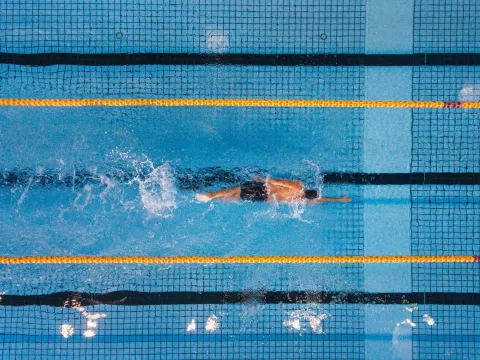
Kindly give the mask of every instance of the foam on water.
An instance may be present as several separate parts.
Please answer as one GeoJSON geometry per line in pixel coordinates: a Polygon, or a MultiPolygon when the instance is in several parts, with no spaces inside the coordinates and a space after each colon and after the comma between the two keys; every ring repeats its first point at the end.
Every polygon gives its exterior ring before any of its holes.
{"type": "Polygon", "coordinates": [[[187,326],[186,330],[187,332],[191,332],[196,330],[196,323],[195,319],[192,319],[188,325],[187,326]]]}
{"type": "Polygon", "coordinates": [[[73,206],[77,209],[81,211],[82,211],[86,208],[85,207],[89,205],[92,199],[92,186],[88,185],[85,185],[82,191],[78,193],[73,203],[73,206]]]}
{"type": "Polygon", "coordinates": [[[177,204],[175,200],[177,192],[174,183],[174,179],[169,167],[168,163],[166,163],[153,169],[152,171],[144,180],[136,179],[139,185],[139,191],[142,203],[144,208],[151,216],[167,218],[173,216],[173,212],[177,208],[177,204]]]}
{"type": "Polygon", "coordinates": [[[103,174],[99,174],[101,185],[105,186],[105,188],[101,193],[100,195],[99,195],[102,200],[105,201],[105,197],[111,189],[112,189],[116,187],[116,182],[112,179],[108,177],[103,174]]]}
{"type": "Polygon", "coordinates": [[[214,332],[219,329],[220,326],[218,317],[215,315],[211,315],[207,320],[205,327],[205,330],[209,332],[214,332]]]}
{"type": "Polygon", "coordinates": [[[418,308],[417,304],[411,304],[405,308],[407,311],[413,313],[413,311],[418,310],[418,308]]]}
{"type": "Polygon", "coordinates": [[[309,329],[315,333],[321,334],[324,333],[323,326],[323,322],[329,315],[323,312],[319,314],[317,311],[306,309],[298,310],[289,313],[288,319],[284,321],[283,325],[292,330],[303,332],[309,329]]]}
{"type": "Polygon", "coordinates": [[[66,339],[73,335],[74,333],[74,329],[72,325],[68,324],[62,324],[60,328],[60,332],[62,336],[66,339]]]}
{"type": "MultiPolygon", "coordinates": [[[[177,193],[173,172],[168,162],[164,162],[161,166],[155,166],[152,160],[143,154],[140,156],[125,152],[112,152],[112,155],[122,162],[126,162],[128,166],[133,166],[136,176],[129,182],[129,186],[134,183],[138,184],[140,198],[143,209],[147,211],[148,215],[152,217],[156,217],[169,218],[174,216],[174,212],[177,207],[176,197],[177,193]]],[[[107,183],[107,188],[104,192],[110,187],[115,185],[107,183]]],[[[126,202],[128,208],[133,204],[126,202]]]]}
{"type": "Polygon", "coordinates": [[[407,318],[406,319],[402,321],[397,323],[396,326],[399,327],[402,325],[410,325],[411,327],[415,327],[417,326],[416,323],[411,320],[407,318]]]}
{"type": "Polygon", "coordinates": [[[475,84],[468,84],[470,85],[465,85],[460,92],[459,96],[459,100],[463,102],[468,101],[480,101],[480,86],[475,84]]]}
{"type": "Polygon", "coordinates": [[[305,212],[308,205],[305,202],[299,201],[292,203],[284,203],[272,202],[267,204],[267,209],[253,212],[252,216],[248,223],[251,227],[256,221],[275,220],[286,220],[291,219],[300,221],[306,223],[311,224],[314,222],[303,217],[305,212]]]}
{"type": "Polygon", "coordinates": [[[423,320],[427,325],[432,326],[436,323],[435,322],[433,318],[434,317],[432,317],[428,314],[424,314],[423,316],[423,320]]]}
{"type": "Polygon", "coordinates": [[[20,207],[24,201],[28,193],[30,188],[33,181],[33,178],[30,178],[26,187],[24,188],[22,193],[20,197],[17,202],[18,207],[20,207]]]}

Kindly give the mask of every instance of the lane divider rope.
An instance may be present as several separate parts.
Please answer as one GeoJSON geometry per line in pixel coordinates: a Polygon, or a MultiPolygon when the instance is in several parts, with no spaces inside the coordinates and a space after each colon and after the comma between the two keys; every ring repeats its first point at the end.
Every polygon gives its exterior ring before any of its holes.
{"type": "Polygon", "coordinates": [[[24,99],[0,98],[0,106],[24,106],[53,107],[77,107],[110,106],[114,107],[127,106],[141,106],[174,107],[186,106],[197,107],[201,106],[224,107],[303,107],[326,108],[408,108],[412,109],[417,108],[447,108],[480,109],[480,102],[434,101],[402,101],[380,100],[307,100],[293,99],[289,100],[275,99],[267,99],[263,100],[257,99],[24,99]]]}
{"type": "Polygon", "coordinates": [[[313,263],[317,264],[346,263],[461,263],[469,263],[480,262],[480,256],[451,256],[453,255],[425,256],[418,255],[410,256],[400,256],[396,255],[394,256],[230,256],[226,257],[212,256],[175,256],[171,257],[153,256],[26,256],[22,257],[6,256],[0,256],[0,264],[8,265],[19,264],[247,264],[252,263],[263,264],[302,264],[313,263]]]}

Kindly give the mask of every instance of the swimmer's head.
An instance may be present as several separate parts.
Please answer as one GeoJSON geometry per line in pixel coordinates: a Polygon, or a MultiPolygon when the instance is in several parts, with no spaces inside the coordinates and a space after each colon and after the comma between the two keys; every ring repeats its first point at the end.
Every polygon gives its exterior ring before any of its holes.
{"type": "Polygon", "coordinates": [[[304,191],[304,195],[305,199],[312,200],[318,198],[318,192],[315,190],[311,189],[307,189],[305,190],[304,191]]]}

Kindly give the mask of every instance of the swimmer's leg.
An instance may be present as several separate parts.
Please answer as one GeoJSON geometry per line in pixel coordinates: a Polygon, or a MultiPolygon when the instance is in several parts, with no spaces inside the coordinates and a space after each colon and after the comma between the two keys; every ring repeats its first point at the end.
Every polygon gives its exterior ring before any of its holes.
{"type": "Polygon", "coordinates": [[[239,186],[233,187],[221,190],[214,192],[202,194],[197,194],[197,198],[198,200],[203,202],[207,202],[213,199],[218,199],[224,201],[235,201],[240,199],[241,189],[240,185],[239,186]]]}

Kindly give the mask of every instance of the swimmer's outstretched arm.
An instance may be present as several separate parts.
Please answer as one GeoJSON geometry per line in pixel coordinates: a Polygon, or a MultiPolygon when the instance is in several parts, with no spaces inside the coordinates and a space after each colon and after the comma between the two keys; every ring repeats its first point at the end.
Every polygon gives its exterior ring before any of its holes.
{"type": "Polygon", "coordinates": [[[258,175],[254,175],[254,178],[258,181],[269,183],[273,185],[297,190],[302,190],[304,187],[302,183],[298,181],[292,180],[277,179],[271,178],[265,178],[261,177],[258,175]]]}
{"type": "Polygon", "coordinates": [[[345,195],[344,196],[337,198],[321,197],[313,200],[307,201],[311,204],[323,203],[330,202],[341,202],[348,203],[352,201],[353,200],[345,195]]]}

